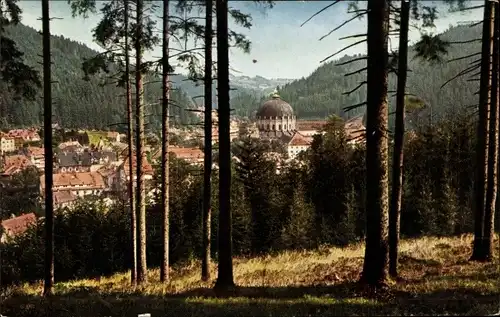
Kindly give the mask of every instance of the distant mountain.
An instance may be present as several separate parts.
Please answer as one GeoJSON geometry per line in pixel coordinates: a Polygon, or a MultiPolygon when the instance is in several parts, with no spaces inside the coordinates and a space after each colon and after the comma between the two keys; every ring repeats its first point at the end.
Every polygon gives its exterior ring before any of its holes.
{"type": "MultiPolygon", "coordinates": [[[[296,80],[281,87],[280,94],[283,99],[290,103],[298,117],[304,119],[324,118],[331,114],[336,114],[348,118],[364,113],[365,109],[362,107],[347,113],[342,108],[364,102],[366,98],[366,85],[348,95],[347,93],[355,88],[366,79],[366,71],[347,76],[348,73],[353,73],[366,66],[366,61],[358,61],[339,66],[335,64],[346,63],[362,55],[352,56],[347,55],[337,60],[326,63],[318,68],[308,77],[296,80]]],[[[415,60],[414,46],[409,48],[409,66],[407,92],[415,95],[427,102],[427,109],[419,115],[424,120],[430,120],[436,118],[452,109],[456,111],[478,103],[477,97],[474,93],[478,90],[478,83],[468,80],[472,74],[459,78],[440,88],[444,83],[469,66],[479,56],[474,56],[455,61],[432,65],[415,60]]],[[[481,37],[481,25],[472,27],[466,26],[452,27],[442,34],[443,39],[453,42],[477,39],[481,37]]],[[[267,96],[242,94],[236,98],[232,104],[238,114],[242,115],[251,116],[267,96]]],[[[465,44],[452,44],[449,49],[449,53],[444,60],[449,60],[479,52],[481,51],[480,42],[472,42],[465,44]]],[[[390,74],[390,90],[394,92],[396,88],[396,75],[390,74]]],[[[395,98],[391,96],[389,103],[394,108],[395,98]]]]}
{"type": "Polygon", "coordinates": [[[293,82],[293,79],[285,79],[281,78],[273,79],[268,79],[261,76],[250,77],[248,76],[238,76],[230,75],[230,83],[236,87],[240,87],[246,89],[258,91],[262,91],[264,94],[272,92],[277,86],[282,86],[287,84],[293,82]]]}

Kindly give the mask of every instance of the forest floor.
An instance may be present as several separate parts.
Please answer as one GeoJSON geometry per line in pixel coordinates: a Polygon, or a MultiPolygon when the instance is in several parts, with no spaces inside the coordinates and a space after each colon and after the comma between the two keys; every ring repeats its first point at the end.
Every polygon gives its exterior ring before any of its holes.
{"type": "MultiPolygon", "coordinates": [[[[98,317],[105,316],[136,316],[142,313],[150,313],[151,317],[170,316],[253,316],[396,315],[492,315],[500,310],[500,278],[497,253],[492,263],[477,263],[468,261],[471,251],[472,236],[468,235],[454,238],[436,238],[430,237],[402,241],[400,251],[400,279],[391,283],[389,291],[378,294],[361,289],[357,283],[362,266],[364,250],[362,244],[344,248],[324,248],[315,251],[289,252],[254,258],[235,258],[234,263],[235,281],[239,287],[231,296],[213,293],[213,282],[200,282],[199,263],[194,263],[172,271],[170,283],[163,285],[158,282],[159,270],[151,270],[148,285],[134,291],[129,285],[129,273],[118,274],[114,276],[60,283],[55,284],[55,295],[47,300],[40,296],[42,289],[41,283],[16,287],[4,294],[0,309],[2,315],[12,317],[35,316],[78,316],[98,317]]],[[[212,269],[212,277],[216,276],[215,265],[212,269]]],[[[500,243],[496,237],[495,246],[500,243]]]]}

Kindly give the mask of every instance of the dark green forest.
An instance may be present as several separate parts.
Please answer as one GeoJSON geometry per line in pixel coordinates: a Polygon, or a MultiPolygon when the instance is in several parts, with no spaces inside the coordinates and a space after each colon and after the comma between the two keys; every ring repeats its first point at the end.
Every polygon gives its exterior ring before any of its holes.
{"type": "MultiPolygon", "coordinates": [[[[315,70],[310,76],[295,81],[280,88],[280,96],[292,105],[298,117],[302,119],[320,119],[332,114],[337,114],[344,118],[350,118],[365,112],[363,107],[345,113],[342,108],[361,103],[366,99],[366,85],[349,95],[342,94],[352,90],[365,80],[366,72],[345,76],[345,75],[365,67],[366,61],[358,61],[341,66],[335,66],[361,56],[346,56],[336,60],[326,63],[315,70]]],[[[419,114],[419,118],[423,120],[436,120],[450,109],[460,106],[470,106],[477,103],[477,96],[473,95],[478,89],[478,83],[467,81],[470,77],[464,76],[451,82],[440,90],[440,86],[466,68],[468,64],[480,56],[474,56],[456,61],[447,61],[460,57],[480,52],[480,41],[462,44],[450,44],[445,62],[438,64],[430,64],[414,59],[415,54],[414,45],[409,50],[409,68],[407,88],[407,92],[416,96],[426,102],[426,109],[419,114]]],[[[452,27],[442,35],[442,39],[451,42],[465,41],[480,38],[481,32],[481,25],[472,27],[468,26],[452,27]]],[[[241,115],[252,115],[259,105],[260,96],[253,96],[247,94],[237,97],[233,105],[241,115]]],[[[396,75],[392,73],[390,79],[390,90],[396,92],[396,75]]],[[[395,95],[390,99],[391,107],[395,106],[395,95]]]]}
{"type": "MultiPolygon", "coordinates": [[[[102,78],[93,78],[89,81],[84,81],[81,64],[84,59],[93,56],[98,53],[78,42],[59,36],[53,36],[52,47],[54,63],[53,69],[54,121],[66,127],[91,128],[105,128],[118,123],[125,122],[125,110],[123,90],[112,85],[102,86],[102,78]]],[[[364,72],[348,76],[344,75],[364,67],[364,61],[358,61],[340,66],[335,65],[361,56],[345,56],[337,60],[328,62],[321,66],[308,77],[297,80],[280,88],[281,97],[291,104],[300,119],[321,119],[335,113],[346,119],[364,112],[363,107],[345,113],[343,108],[352,105],[362,103],[366,95],[366,87],[362,87],[349,95],[343,94],[352,90],[364,80],[364,72]]],[[[413,46],[410,50],[408,88],[408,92],[425,101],[427,107],[418,115],[421,120],[438,120],[440,116],[453,107],[474,105],[477,101],[474,95],[478,88],[478,83],[468,81],[469,77],[465,76],[451,82],[441,89],[441,85],[467,67],[478,56],[437,64],[428,64],[413,59],[415,52],[413,46]]],[[[41,98],[36,102],[14,100],[7,95],[2,100],[0,107],[1,127],[37,125],[41,119],[41,98]]],[[[203,85],[197,85],[189,81],[182,75],[174,75],[173,79],[175,90],[172,97],[176,105],[172,109],[176,123],[189,124],[195,120],[191,112],[184,109],[194,107],[192,97],[202,94],[203,85]]],[[[32,28],[23,25],[19,25],[10,29],[10,35],[25,55],[25,61],[40,70],[41,35],[32,28]]],[[[261,92],[241,87],[233,87],[231,103],[236,115],[252,116],[264,98],[261,92]]],[[[161,110],[159,105],[154,105],[160,97],[161,86],[160,82],[152,82],[146,90],[148,105],[148,128],[155,129],[159,127],[161,110]]],[[[475,39],[480,36],[480,27],[459,26],[451,28],[443,34],[442,39],[452,42],[475,39]]],[[[480,50],[479,42],[450,45],[446,59],[450,60],[475,53],[480,50]]],[[[391,89],[395,91],[396,75],[392,74],[390,79],[391,89]]],[[[394,96],[390,101],[394,106],[394,96]]]]}
{"type": "MultiPolygon", "coordinates": [[[[125,122],[125,107],[124,90],[111,85],[102,86],[103,78],[94,77],[85,82],[82,67],[83,60],[94,56],[97,52],[78,42],[59,36],[52,36],[51,44],[53,63],[52,73],[53,79],[54,121],[65,127],[74,128],[106,128],[111,126],[115,129],[120,126],[112,126],[125,122]]],[[[41,92],[38,101],[15,100],[7,92],[3,92],[0,105],[0,124],[2,128],[38,125],[42,119],[42,97],[41,92]]],[[[42,36],[32,28],[19,24],[8,29],[9,36],[16,42],[20,51],[24,52],[24,59],[27,64],[36,68],[41,73],[42,36]]],[[[146,92],[148,117],[147,115],[148,128],[154,129],[160,126],[161,109],[158,103],[161,93],[161,83],[151,78],[152,83],[147,86],[146,92]]],[[[192,100],[182,88],[172,91],[172,99],[176,106],[172,107],[172,114],[176,121],[184,124],[192,122],[193,118],[192,113],[184,109],[192,107],[192,100]]],[[[185,79],[182,75],[172,80],[180,82],[185,79]]]]}

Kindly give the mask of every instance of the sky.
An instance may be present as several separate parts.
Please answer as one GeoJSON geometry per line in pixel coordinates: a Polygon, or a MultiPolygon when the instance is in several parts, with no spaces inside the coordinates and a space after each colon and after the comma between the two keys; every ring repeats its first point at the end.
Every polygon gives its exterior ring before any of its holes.
{"type": "MultiPolygon", "coordinates": [[[[345,36],[366,33],[366,18],[352,21],[322,40],[320,38],[354,15],[347,12],[348,1],[343,1],[326,10],[301,27],[303,22],[333,1],[277,1],[273,9],[265,9],[250,1],[229,1],[229,5],[252,15],[252,29],[244,29],[235,25],[230,18],[229,27],[246,35],[252,43],[251,53],[247,54],[235,49],[230,52],[230,61],[233,75],[260,76],[268,78],[284,78],[295,79],[307,76],[320,66],[323,59],[359,39],[338,40],[345,36]]],[[[50,1],[50,14],[54,19],[51,23],[51,33],[75,40],[95,49],[100,49],[92,40],[92,30],[101,18],[97,15],[86,18],[73,18],[66,0],[50,1]]],[[[458,13],[449,13],[447,9],[438,7],[439,18],[436,22],[436,28],[428,30],[432,33],[439,33],[460,22],[477,21],[481,19],[482,9],[458,13]]],[[[23,12],[23,23],[40,31],[41,1],[23,0],[19,2],[23,12]]],[[[345,51],[334,58],[366,52],[366,44],[360,44],[345,51]]],[[[419,32],[413,29],[410,33],[410,43],[419,38],[419,32]]],[[[162,55],[158,49],[146,55],[150,58],[162,55]]],[[[391,41],[392,48],[397,48],[397,39],[391,41]]],[[[160,20],[157,27],[161,26],[160,20]]]]}

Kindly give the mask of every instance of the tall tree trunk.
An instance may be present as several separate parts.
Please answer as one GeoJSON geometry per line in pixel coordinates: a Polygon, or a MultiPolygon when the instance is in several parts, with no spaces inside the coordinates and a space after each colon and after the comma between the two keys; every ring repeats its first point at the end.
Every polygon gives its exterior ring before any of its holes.
{"type": "Polygon", "coordinates": [[[482,254],[481,260],[487,261],[491,261],[493,257],[494,221],[494,215],[496,207],[497,193],[498,152],[499,132],[499,43],[499,16],[498,12],[499,4],[495,3],[494,12],[494,40],[492,68],[493,66],[492,77],[491,112],[489,126],[489,138],[488,161],[488,174],[486,198],[484,225],[484,232],[482,254]]]}
{"type": "Polygon", "coordinates": [[[368,0],[368,21],[367,42],[368,46],[367,77],[367,112],[366,135],[366,181],[367,185],[366,200],[366,218],[367,222],[366,235],[366,245],[363,270],[360,281],[374,287],[383,286],[386,282],[388,270],[388,150],[387,138],[388,106],[387,98],[388,86],[388,44],[389,22],[389,0],[368,0]]]}
{"type": "Polygon", "coordinates": [[[485,216],[485,197],[487,185],[488,155],[489,117],[490,113],[492,57],[493,45],[494,19],[494,1],[485,0],[485,5],[483,21],[482,49],[481,62],[481,71],[479,101],[479,114],[477,140],[475,185],[474,192],[475,200],[474,207],[475,219],[473,252],[470,260],[481,260],[483,257],[484,222],[485,216]]]}
{"type": "Polygon", "coordinates": [[[213,0],[206,0],[205,35],[205,58],[204,81],[204,169],[203,207],[203,244],[202,267],[202,280],[207,282],[210,278],[210,268],[211,234],[211,183],[212,161],[212,36],[213,38],[212,14],[213,0]]]}
{"type": "Polygon", "coordinates": [[[128,34],[129,28],[129,5],[128,0],[124,0],[124,16],[125,38],[125,67],[126,89],[127,122],[128,126],[127,132],[128,142],[128,166],[129,170],[128,191],[130,210],[131,220],[132,252],[131,282],[133,286],[137,286],[137,220],[135,208],[133,173],[133,164],[132,160],[133,154],[133,121],[132,112],[133,114],[132,105],[132,91],[130,79],[130,65],[129,42],[129,38],[128,34]]]}
{"type": "Polygon", "coordinates": [[[230,125],[229,83],[228,28],[228,7],[227,0],[217,0],[216,5],[217,47],[217,61],[218,65],[217,69],[218,91],[219,151],[219,207],[218,258],[218,277],[215,286],[218,289],[228,289],[234,287],[232,256],[232,227],[230,199],[231,173],[230,125]]]}
{"type": "Polygon", "coordinates": [[[169,277],[169,155],[168,151],[169,141],[169,65],[168,61],[169,55],[169,33],[169,0],[163,0],[163,18],[162,69],[162,186],[161,190],[163,217],[163,254],[161,266],[160,278],[162,282],[168,281],[169,277]]]}
{"type": "Polygon", "coordinates": [[[403,153],[405,126],[404,122],[405,118],[405,94],[407,75],[408,43],[408,34],[410,5],[409,1],[402,0],[400,12],[400,34],[398,60],[398,74],[396,106],[395,131],[393,161],[391,201],[389,219],[389,272],[392,277],[397,277],[398,249],[400,230],[400,220],[403,178],[403,153]]]}
{"type": "Polygon", "coordinates": [[[44,144],[45,166],[45,267],[44,296],[49,296],[53,293],[54,277],[54,226],[53,203],[53,159],[52,136],[52,106],[51,83],[51,64],[50,29],[49,0],[42,0],[42,19],[43,41],[43,71],[44,93],[44,144]]]}
{"type": "Polygon", "coordinates": [[[138,270],[137,274],[138,284],[147,283],[146,239],[146,223],[145,192],[144,188],[143,165],[142,165],[144,156],[143,152],[144,144],[144,101],[143,97],[144,93],[143,85],[142,62],[143,48],[141,42],[142,38],[143,18],[143,11],[144,9],[143,0],[137,0],[136,3],[136,24],[137,31],[135,40],[136,58],[135,74],[136,98],[136,169],[137,173],[136,196],[136,206],[138,222],[137,224],[138,230],[137,234],[138,238],[137,247],[138,245],[138,270]]]}

